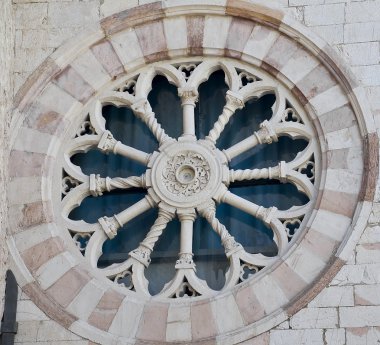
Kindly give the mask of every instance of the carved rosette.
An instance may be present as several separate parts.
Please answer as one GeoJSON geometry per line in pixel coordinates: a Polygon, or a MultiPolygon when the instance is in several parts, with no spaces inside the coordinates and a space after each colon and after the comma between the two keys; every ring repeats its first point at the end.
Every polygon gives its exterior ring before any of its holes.
{"type": "Polygon", "coordinates": [[[182,152],[173,157],[172,159],[167,162],[167,166],[162,175],[164,183],[168,191],[176,195],[189,196],[196,194],[204,189],[210,179],[210,166],[202,155],[192,152],[182,152]]]}

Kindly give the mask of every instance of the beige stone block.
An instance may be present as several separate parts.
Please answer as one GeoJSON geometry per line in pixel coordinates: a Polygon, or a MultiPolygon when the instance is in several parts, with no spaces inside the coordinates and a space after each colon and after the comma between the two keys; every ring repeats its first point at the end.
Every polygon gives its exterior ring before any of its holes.
{"type": "Polygon", "coordinates": [[[138,0],[132,0],[120,2],[112,0],[104,0],[100,7],[100,17],[106,17],[119,12],[123,11],[127,9],[132,8],[138,5],[138,0]]]}
{"type": "Polygon", "coordinates": [[[22,73],[27,72],[28,74],[38,68],[44,61],[54,50],[53,48],[45,48],[47,47],[41,48],[36,47],[30,48],[26,48],[16,47],[15,50],[14,71],[22,73]]]}
{"type": "Polygon", "coordinates": [[[211,302],[211,308],[212,308],[217,327],[220,333],[223,333],[234,330],[243,326],[244,322],[235,299],[233,295],[229,295],[222,298],[217,299],[211,302]]]}
{"type": "Polygon", "coordinates": [[[188,305],[174,305],[176,304],[169,306],[167,322],[169,323],[174,322],[185,322],[190,320],[190,306],[188,305]]]}
{"type": "Polygon", "coordinates": [[[110,344],[125,345],[125,341],[117,341],[117,337],[109,333],[101,331],[96,331],[93,326],[90,325],[86,322],[79,320],[70,325],[70,329],[71,331],[78,334],[79,333],[86,339],[91,339],[91,341],[88,341],[87,345],[110,344]]]}
{"type": "Polygon", "coordinates": [[[167,47],[171,56],[175,56],[177,54],[169,51],[171,50],[179,50],[178,54],[181,54],[182,50],[187,49],[188,42],[187,41],[187,24],[185,16],[179,16],[181,17],[167,18],[163,20],[165,36],[166,38],[167,47]]]}
{"type": "Polygon", "coordinates": [[[351,22],[361,22],[380,21],[380,14],[379,10],[380,4],[380,0],[375,1],[351,2],[347,4],[346,11],[346,22],[350,23],[351,22]]]}
{"type": "Polygon", "coordinates": [[[352,70],[355,75],[362,84],[362,85],[369,86],[375,86],[375,87],[380,85],[380,64],[373,64],[375,65],[361,66],[356,66],[352,67],[352,70]]]}
{"type": "Polygon", "coordinates": [[[269,50],[264,59],[265,63],[279,71],[287,64],[294,54],[300,49],[300,45],[295,41],[288,37],[284,35],[280,35],[269,50]]]}
{"type": "Polygon", "coordinates": [[[91,97],[95,92],[95,91],[71,66],[67,66],[55,79],[56,84],[61,88],[80,102],[85,104],[91,97]]]}
{"type": "Polygon", "coordinates": [[[288,78],[289,78],[291,82],[295,84],[301,80],[319,65],[319,61],[313,56],[305,50],[299,48],[294,54],[291,59],[288,59],[287,63],[281,68],[280,72],[288,78]],[[303,68],[299,68],[300,65],[303,68]]]}
{"type": "Polygon", "coordinates": [[[49,157],[45,154],[29,152],[14,150],[12,150],[10,154],[9,167],[9,175],[11,178],[32,177],[46,176],[47,171],[43,169],[46,162],[49,162],[49,157]]]}
{"type": "Polygon", "coordinates": [[[324,345],[323,336],[323,331],[320,329],[310,329],[306,330],[274,330],[270,331],[270,345],[324,345]]]}
{"type": "Polygon", "coordinates": [[[334,260],[334,255],[339,245],[339,243],[328,236],[326,236],[312,229],[310,229],[307,233],[304,239],[303,244],[311,253],[319,257],[320,260],[327,262],[330,260],[334,260]]]}
{"type": "Polygon", "coordinates": [[[30,29],[34,28],[43,27],[46,25],[47,21],[48,5],[45,3],[36,4],[32,3],[27,4],[17,4],[13,7],[14,9],[14,23],[16,28],[21,28],[30,29]]]}
{"type": "Polygon", "coordinates": [[[66,272],[63,276],[52,285],[47,291],[48,295],[50,296],[62,306],[67,307],[83,288],[90,280],[90,278],[87,273],[83,271],[78,267],[74,267],[66,272]]]}
{"type": "Polygon", "coordinates": [[[250,324],[258,320],[264,316],[265,312],[263,307],[260,303],[256,296],[255,292],[251,286],[246,286],[241,288],[236,292],[235,297],[238,307],[243,318],[246,324],[250,324]]]}
{"type": "Polygon", "coordinates": [[[14,234],[21,232],[26,228],[38,225],[45,223],[49,223],[53,221],[52,206],[50,202],[43,202],[40,201],[27,204],[21,204],[10,206],[8,210],[10,231],[14,234]]]}
{"type": "Polygon", "coordinates": [[[55,343],[57,341],[65,341],[65,342],[77,340],[82,340],[82,338],[66,329],[54,321],[45,321],[40,323],[37,333],[37,341],[42,341],[46,342],[50,341],[55,343]]]}
{"type": "Polygon", "coordinates": [[[233,18],[230,26],[226,46],[225,55],[234,58],[240,58],[248,40],[250,38],[252,31],[254,27],[254,23],[252,21],[239,19],[240,18],[233,18]]]}
{"type": "Polygon", "coordinates": [[[191,327],[191,323],[192,322],[189,321],[185,322],[176,322],[168,323],[166,331],[166,341],[173,341],[171,342],[180,341],[191,341],[192,335],[191,327]]]}
{"type": "Polygon", "coordinates": [[[29,128],[22,127],[19,129],[19,133],[13,147],[14,150],[18,150],[22,151],[39,153],[43,154],[47,154],[52,140],[57,140],[59,139],[47,133],[42,133],[36,130],[29,128]]]}
{"type": "Polygon", "coordinates": [[[269,275],[264,276],[254,284],[253,283],[252,288],[255,292],[257,299],[264,309],[266,314],[268,314],[283,306],[289,301],[285,294],[281,289],[276,281],[269,275]]]}
{"type": "Polygon", "coordinates": [[[380,243],[380,226],[370,226],[372,227],[367,227],[364,231],[359,241],[360,244],[373,244],[380,243]]]}
{"type": "Polygon", "coordinates": [[[118,310],[119,309],[124,298],[120,293],[112,289],[108,289],[104,294],[91,314],[88,320],[89,324],[104,331],[108,331],[118,310]]]}
{"type": "Polygon", "coordinates": [[[319,257],[312,253],[310,251],[307,247],[306,249],[302,244],[292,253],[292,255],[285,260],[288,266],[294,270],[302,279],[308,283],[311,283],[321,272],[325,266],[325,262],[320,259],[319,257]]]}
{"type": "Polygon", "coordinates": [[[125,298],[118,311],[115,316],[109,329],[109,332],[122,336],[126,337],[131,338],[135,337],[141,318],[144,306],[142,302],[141,303],[129,301],[125,298]],[[124,322],[127,318],[130,322],[124,322]]]}
{"type": "Polygon", "coordinates": [[[19,47],[31,49],[36,49],[37,47],[46,48],[47,46],[48,34],[48,30],[40,28],[36,29],[32,29],[28,29],[16,30],[16,36],[15,41],[16,47],[19,47]]]}
{"type": "Polygon", "coordinates": [[[333,150],[345,148],[357,147],[362,145],[361,137],[357,126],[347,128],[329,133],[326,134],[327,146],[328,150],[333,150]]]}
{"type": "Polygon", "coordinates": [[[17,233],[13,236],[16,246],[20,252],[22,252],[50,238],[59,235],[56,226],[52,223],[48,224],[44,224],[38,225],[34,227],[29,228],[23,232],[17,233]]]}
{"type": "Polygon", "coordinates": [[[250,57],[256,58],[257,60],[262,61],[278,37],[279,36],[278,32],[269,28],[260,25],[256,25],[253,29],[250,37],[248,40],[243,52],[244,54],[244,58],[250,61],[251,59],[250,57]]]}
{"type": "Polygon", "coordinates": [[[334,190],[347,193],[359,193],[361,187],[362,175],[360,174],[353,173],[347,170],[343,169],[328,169],[326,175],[326,183],[325,188],[330,190],[334,190]]]}
{"type": "Polygon", "coordinates": [[[122,64],[113,47],[110,42],[106,40],[102,40],[96,44],[91,47],[93,53],[104,68],[108,73],[108,74],[114,78],[125,72],[122,64]]]}
{"type": "Polygon", "coordinates": [[[344,43],[356,43],[361,42],[380,41],[380,22],[363,22],[359,23],[346,23],[344,26],[344,43]]]}
{"type": "Polygon", "coordinates": [[[324,289],[307,305],[310,307],[324,307],[354,306],[354,295],[353,291],[354,291],[352,286],[332,286],[324,289]]]}
{"type": "Polygon", "coordinates": [[[56,27],[85,27],[90,24],[97,22],[99,19],[99,3],[96,1],[90,1],[88,2],[53,2],[49,3],[48,12],[48,22],[49,26],[56,27]]]}
{"type": "Polygon", "coordinates": [[[62,240],[58,237],[53,237],[55,238],[50,238],[28,249],[21,254],[25,264],[32,271],[36,271],[44,264],[50,260],[57,255],[63,252],[63,248],[64,248],[62,240]]]}
{"type": "Polygon", "coordinates": [[[379,324],[380,314],[380,306],[357,306],[353,307],[343,307],[339,308],[340,323],[341,327],[359,327],[376,326],[379,324]]]}
{"type": "Polygon", "coordinates": [[[316,213],[314,220],[312,224],[312,228],[316,231],[321,233],[337,241],[341,241],[343,238],[349,225],[351,224],[351,219],[343,215],[337,215],[327,210],[319,209],[316,213]]]}
{"type": "Polygon", "coordinates": [[[309,6],[305,7],[305,13],[304,11],[305,19],[305,24],[309,26],[327,25],[343,23],[345,22],[345,4],[327,4],[325,5],[321,5],[309,6]]]}
{"type": "Polygon", "coordinates": [[[380,339],[380,328],[378,327],[360,327],[356,328],[347,328],[346,331],[346,345],[366,345],[375,344],[379,343],[380,339]]]}
{"type": "Polygon", "coordinates": [[[109,82],[111,78],[109,74],[106,72],[101,64],[92,53],[91,50],[85,52],[76,58],[71,64],[75,71],[95,90],[100,89],[105,83],[109,82]]]}
{"type": "Polygon", "coordinates": [[[16,178],[11,178],[8,187],[8,191],[7,193],[10,206],[11,205],[26,203],[32,203],[37,201],[41,201],[43,198],[41,190],[41,177],[18,177],[16,178]]]}
{"type": "Polygon", "coordinates": [[[372,243],[368,244],[359,244],[356,248],[356,262],[359,264],[365,264],[380,263],[380,243],[372,243]]]}
{"type": "Polygon", "coordinates": [[[205,16],[192,16],[186,18],[187,34],[187,44],[189,48],[189,55],[203,55],[203,41],[205,22],[205,16]]]}
{"type": "Polygon", "coordinates": [[[42,265],[36,272],[37,281],[38,281],[42,289],[45,290],[52,285],[67,272],[76,265],[76,259],[68,252],[64,252],[54,257],[47,262],[42,265]]]}
{"type": "Polygon", "coordinates": [[[58,307],[57,303],[53,303],[51,298],[45,292],[41,290],[40,286],[34,281],[23,286],[23,289],[28,296],[33,300],[36,305],[48,315],[50,319],[58,320],[56,321],[64,327],[69,328],[71,324],[75,321],[75,318],[71,315],[62,310],[62,308],[58,307]]]}
{"type": "Polygon", "coordinates": [[[344,42],[344,24],[332,24],[334,25],[329,25],[313,26],[312,29],[314,31],[319,35],[327,42],[332,45],[335,45],[340,44],[344,42]]]}
{"type": "Polygon", "coordinates": [[[352,217],[354,213],[357,206],[358,198],[358,194],[352,194],[325,189],[320,203],[320,209],[327,210],[333,213],[337,213],[343,215],[347,217],[352,217]]]}
{"type": "Polygon", "coordinates": [[[318,119],[324,132],[331,132],[351,127],[356,125],[356,120],[355,115],[350,105],[345,105],[338,109],[334,109],[334,110],[318,117],[318,119]]]}
{"type": "Polygon", "coordinates": [[[43,106],[39,102],[34,102],[28,110],[28,113],[24,121],[23,126],[36,130],[36,131],[58,136],[62,133],[65,127],[65,121],[63,120],[63,116],[54,111],[50,111],[43,106]]]}
{"type": "Polygon", "coordinates": [[[47,32],[48,36],[47,41],[47,46],[53,48],[57,48],[61,46],[63,44],[72,39],[77,37],[82,31],[83,33],[83,28],[81,27],[49,27],[48,31],[47,32]]]}
{"type": "Polygon", "coordinates": [[[29,321],[19,322],[18,327],[17,333],[15,336],[15,343],[35,342],[37,338],[37,333],[40,322],[39,320],[35,320],[33,321],[29,321]]]}
{"type": "Polygon", "coordinates": [[[322,115],[335,109],[337,109],[348,103],[348,99],[346,94],[343,91],[340,86],[337,85],[327,90],[322,93],[315,96],[309,101],[316,111],[317,115],[322,115]]]}
{"type": "Polygon", "coordinates": [[[330,328],[334,328],[338,327],[338,313],[336,308],[305,308],[302,309],[292,317],[290,319],[290,327],[293,329],[308,329],[317,328],[315,329],[323,328],[327,329],[330,328]]]}
{"type": "Polygon", "coordinates": [[[372,285],[356,285],[354,288],[355,304],[358,305],[370,306],[371,305],[380,305],[380,286],[379,284],[376,284],[372,285]]]}
{"type": "Polygon", "coordinates": [[[343,266],[340,272],[336,276],[331,283],[331,285],[337,285],[342,286],[346,285],[369,284],[380,284],[380,264],[364,264],[362,265],[347,265],[343,266]]]}
{"type": "MultiPolygon", "coordinates": [[[[273,272],[273,276],[276,281],[283,292],[290,301],[301,291],[307,286],[307,283],[297,274],[286,264],[282,262],[273,272]]],[[[319,243],[320,246],[324,244],[319,243]]],[[[306,240],[310,240],[307,237],[306,240]]],[[[309,235],[310,231],[309,232],[307,235],[309,235]]]]}
{"type": "Polygon", "coordinates": [[[17,303],[17,308],[16,321],[20,323],[20,322],[29,321],[38,321],[49,320],[49,319],[32,301],[28,300],[22,300],[17,303]]]}
{"type": "Polygon", "coordinates": [[[123,65],[126,69],[133,68],[144,64],[145,62],[143,54],[136,34],[132,28],[123,32],[114,35],[109,38],[117,54],[123,65]]]}
{"type": "Polygon", "coordinates": [[[231,18],[229,17],[206,16],[204,28],[204,34],[203,41],[204,53],[212,52],[214,48],[215,49],[223,49],[226,47],[226,43],[231,23],[231,18]]]}
{"type": "Polygon", "coordinates": [[[200,302],[191,304],[191,313],[192,335],[194,340],[199,339],[211,337],[215,336],[217,333],[216,322],[212,311],[211,306],[208,302],[200,302]]]}
{"type": "Polygon", "coordinates": [[[168,312],[168,304],[160,303],[150,303],[145,305],[144,309],[138,330],[137,334],[137,338],[144,340],[149,340],[155,342],[165,341],[166,337],[167,318],[168,312]]]}
{"type": "Polygon", "coordinates": [[[351,66],[360,65],[376,65],[380,60],[380,49],[379,42],[364,42],[360,43],[342,44],[343,53],[348,59],[348,61],[351,66]]]}
{"type": "Polygon", "coordinates": [[[346,345],[346,333],[345,329],[341,328],[337,329],[327,329],[325,332],[325,337],[326,345],[346,345]]]}
{"type": "Polygon", "coordinates": [[[92,280],[80,290],[78,294],[68,306],[67,311],[71,313],[80,319],[87,320],[97,305],[104,293],[106,288],[99,283],[97,280],[92,280]]]}
{"type": "Polygon", "coordinates": [[[82,106],[79,101],[78,101],[58,86],[52,83],[49,83],[39,98],[40,103],[44,106],[50,111],[54,111],[62,115],[70,114],[72,111],[81,109],[82,106]]]}
{"type": "Polygon", "coordinates": [[[166,39],[164,31],[163,22],[161,21],[155,21],[150,23],[139,26],[135,28],[136,35],[137,35],[142,52],[146,61],[150,62],[162,60],[168,58],[166,39]]]}

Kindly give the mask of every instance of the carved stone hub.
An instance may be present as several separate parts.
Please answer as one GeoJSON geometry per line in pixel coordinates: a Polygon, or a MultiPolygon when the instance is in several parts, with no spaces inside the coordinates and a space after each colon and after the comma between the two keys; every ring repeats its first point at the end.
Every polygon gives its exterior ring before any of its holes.
{"type": "Polygon", "coordinates": [[[221,152],[214,147],[216,146],[201,140],[196,142],[180,138],[179,141],[172,142],[168,145],[161,148],[161,153],[152,159],[152,176],[151,181],[154,192],[158,195],[161,200],[177,208],[196,207],[204,202],[216,193],[222,182],[222,177],[223,165],[221,152]]]}

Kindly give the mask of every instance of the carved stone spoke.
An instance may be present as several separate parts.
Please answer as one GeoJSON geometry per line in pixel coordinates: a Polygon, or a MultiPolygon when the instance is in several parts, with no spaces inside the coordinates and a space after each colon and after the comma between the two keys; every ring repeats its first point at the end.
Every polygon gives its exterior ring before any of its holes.
{"type": "Polygon", "coordinates": [[[132,104],[132,109],[135,115],[145,123],[156,138],[160,145],[169,140],[174,140],[166,134],[164,130],[158,122],[152,109],[147,99],[142,99],[132,104]]]}
{"type": "Polygon", "coordinates": [[[146,188],[145,175],[139,176],[133,176],[126,178],[117,177],[115,178],[111,178],[109,177],[103,178],[98,174],[90,174],[90,181],[89,186],[91,195],[96,197],[97,196],[102,196],[104,192],[109,192],[116,189],[144,188],[146,188]]]}
{"type": "MultiPolygon", "coordinates": [[[[172,261],[176,273],[153,298],[194,298],[219,293],[209,287],[206,281],[200,279],[196,271],[203,263],[199,261],[197,249],[193,247],[193,227],[198,216],[205,218],[213,230],[220,238],[229,265],[223,290],[228,289],[254,276],[262,269],[282,257],[306,222],[313,208],[320,178],[320,154],[317,148],[317,136],[313,126],[302,107],[286,87],[259,69],[232,59],[209,58],[182,59],[148,65],[111,83],[110,88],[101,92],[96,100],[89,104],[70,140],[66,146],[62,165],[61,214],[75,245],[95,269],[115,283],[140,296],[151,298],[149,281],[144,275],[156,267],[155,257],[162,254],[154,248],[170,223],[176,216],[180,222],[178,257],[172,261]],[[109,104],[119,107],[129,107],[133,112],[149,129],[159,143],[157,151],[147,153],[117,141],[107,127],[102,107],[109,104]],[[272,107],[272,117],[265,121],[247,138],[223,150],[216,145],[225,128],[234,120],[233,115],[251,100],[259,99],[268,94],[274,95],[275,101],[272,107]],[[268,256],[260,249],[253,251],[246,247],[245,237],[240,238],[239,229],[227,228],[221,221],[225,215],[216,217],[217,203],[226,203],[260,220],[273,234],[272,246],[277,246],[277,252],[268,256]],[[158,215],[152,226],[143,233],[144,238],[136,248],[130,251],[124,261],[98,268],[104,243],[116,237],[121,228],[133,219],[154,207],[158,207],[158,215]],[[292,184],[309,199],[306,205],[296,207],[289,198],[287,210],[277,210],[275,204],[264,207],[247,200],[229,191],[229,187],[244,188],[238,181],[253,181],[246,184],[266,184],[268,179],[292,184]],[[177,88],[182,108],[182,133],[179,138],[171,138],[159,124],[148,99],[156,75],[161,75],[177,88]],[[196,137],[197,126],[195,112],[199,96],[199,86],[218,70],[223,70],[228,89],[223,110],[207,135],[201,138],[196,137]],[[147,169],[139,176],[102,177],[94,171],[88,176],[70,160],[77,153],[84,153],[92,149],[97,149],[106,154],[111,153],[122,156],[144,165],[147,169]],[[277,161],[264,168],[233,169],[229,163],[232,159],[260,145],[277,143],[281,136],[307,141],[307,148],[293,153],[289,160],[277,161]],[[99,219],[93,225],[81,220],[70,219],[70,213],[88,197],[103,198],[105,193],[118,189],[121,193],[129,188],[128,193],[145,193],[140,200],[121,212],[112,216],[98,215],[99,219]]],[[[244,109],[238,116],[253,116],[244,109]]],[[[145,231],[133,228],[131,222],[126,231],[145,231]]]]}
{"type": "Polygon", "coordinates": [[[150,155],[142,151],[123,144],[115,139],[110,131],[105,131],[102,136],[100,140],[98,145],[98,149],[107,154],[111,152],[115,154],[118,154],[125,157],[136,161],[146,166],[149,160],[150,155]]]}
{"type": "Polygon", "coordinates": [[[226,125],[237,109],[242,109],[244,106],[244,102],[243,97],[239,94],[231,91],[227,91],[226,98],[226,103],[221,114],[210,131],[206,138],[214,143],[215,143],[220,136],[224,129],[226,125]]]}

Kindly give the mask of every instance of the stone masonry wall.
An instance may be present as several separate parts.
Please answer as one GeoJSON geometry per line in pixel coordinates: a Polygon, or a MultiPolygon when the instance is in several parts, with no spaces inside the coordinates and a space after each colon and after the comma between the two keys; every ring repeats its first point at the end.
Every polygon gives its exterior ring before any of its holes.
{"type": "MultiPolygon", "coordinates": [[[[0,59],[1,63],[0,82],[0,134],[0,146],[5,149],[0,150],[0,162],[3,162],[0,166],[0,184],[1,188],[0,199],[0,243],[5,243],[6,237],[5,233],[6,225],[4,220],[6,219],[6,188],[4,188],[6,160],[7,136],[10,114],[9,112],[12,104],[12,97],[11,97],[13,86],[12,86],[13,54],[13,40],[14,38],[12,20],[13,20],[12,11],[12,5],[10,1],[2,1],[0,4],[0,12],[3,16],[0,21],[0,59]]],[[[2,245],[0,248],[0,309],[1,316],[3,311],[3,301],[5,282],[5,274],[7,267],[7,257],[6,246],[2,245]]]]}
{"type": "MultiPolygon", "coordinates": [[[[329,286],[325,289],[305,308],[300,311],[289,320],[267,333],[244,343],[246,345],[254,344],[291,345],[311,344],[316,345],[372,345],[380,343],[380,201],[374,208],[368,225],[349,263],[344,266],[329,286]]],[[[301,21],[333,45],[352,67],[354,72],[365,88],[377,123],[380,129],[380,0],[353,1],[345,0],[277,0],[279,4],[289,10],[301,21]]],[[[14,60],[13,75],[14,93],[37,66],[63,42],[89,26],[94,25],[101,18],[124,9],[153,1],[137,0],[13,0],[14,38],[14,60]]],[[[81,339],[47,318],[25,295],[20,293],[18,308],[19,331],[15,342],[26,345],[59,344],[87,345],[88,341],[81,339]]],[[[5,117],[7,106],[0,102],[1,130],[3,131],[10,119],[5,117]]],[[[10,1],[1,0],[0,5],[0,12],[9,24],[10,16],[3,8],[11,6],[10,1]]],[[[0,32],[5,31],[3,17],[0,23],[0,32]]],[[[9,79],[4,89],[10,88],[11,83],[9,79]]],[[[0,275],[4,265],[0,260],[0,275]]],[[[377,201],[379,201],[380,190],[377,191],[377,201]]],[[[10,40],[5,40],[5,44],[10,44],[10,40]]],[[[0,169],[0,181],[3,176],[0,169]]]]}

